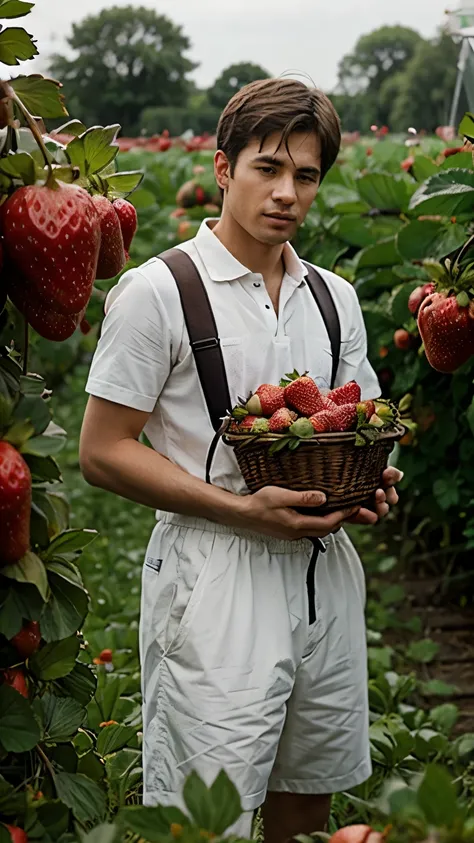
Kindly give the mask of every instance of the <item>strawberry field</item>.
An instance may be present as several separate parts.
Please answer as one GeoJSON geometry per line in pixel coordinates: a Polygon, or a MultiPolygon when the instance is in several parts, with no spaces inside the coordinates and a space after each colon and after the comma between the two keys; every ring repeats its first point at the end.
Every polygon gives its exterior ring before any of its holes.
{"type": "MultiPolygon", "coordinates": [[[[219,215],[219,198],[212,171],[212,138],[183,141],[163,135],[150,144],[117,144],[119,125],[89,129],[76,120],[47,135],[41,122],[67,116],[58,83],[36,76],[3,82],[0,115],[1,274],[0,279],[0,842],[109,843],[116,841],[197,841],[223,835],[240,814],[239,796],[223,772],[209,789],[195,774],[186,782],[183,798],[186,809],[141,806],[141,711],[138,635],[141,565],[154,513],[86,484],[78,469],[78,440],[85,404],[84,385],[101,322],[105,295],[124,270],[195,234],[202,218],[219,215]],[[69,236],[82,256],[81,268],[70,249],[69,236]]],[[[338,272],[357,289],[367,326],[370,356],[387,401],[397,401],[406,430],[392,457],[404,472],[399,506],[376,529],[350,528],[367,570],[370,726],[373,775],[364,785],[335,797],[329,832],[359,822],[365,829],[340,832],[335,841],[474,841],[474,657],[472,653],[472,556],[474,548],[474,358],[473,157],[474,117],[464,117],[457,147],[437,137],[401,137],[377,130],[368,138],[347,138],[294,245],[303,258],[338,272]]],[[[0,38],[0,62],[7,66],[36,54],[32,37],[14,23],[7,48],[0,38]]],[[[6,21],[27,14],[31,4],[18,0],[0,0],[0,14],[6,21]]]]}

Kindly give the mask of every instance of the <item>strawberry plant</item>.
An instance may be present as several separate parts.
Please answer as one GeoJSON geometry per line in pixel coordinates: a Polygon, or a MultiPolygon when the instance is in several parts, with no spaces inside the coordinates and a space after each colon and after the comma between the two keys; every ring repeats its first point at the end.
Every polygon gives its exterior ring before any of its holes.
{"type": "MultiPolygon", "coordinates": [[[[118,125],[88,129],[73,119],[65,127],[72,138],[66,146],[45,134],[42,120],[68,116],[59,83],[35,74],[0,82],[0,522],[0,840],[62,842],[80,839],[92,825],[105,819],[126,798],[123,783],[132,780],[116,761],[118,751],[127,746],[127,765],[139,763],[138,722],[134,712],[121,703],[123,690],[96,667],[81,631],[91,602],[79,568],[82,551],[97,537],[94,529],[71,528],[69,504],[61,489],[61,471],[56,459],[66,443],[66,432],[52,420],[51,391],[45,378],[31,370],[31,358],[39,337],[58,343],[71,337],[83,320],[97,278],[111,279],[124,269],[136,226],[135,210],[126,198],[142,181],[140,172],[116,172],[118,125]]],[[[0,39],[0,63],[13,66],[37,53],[34,40],[22,27],[3,27],[0,39]]],[[[0,18],[9,19],[27,15],[33,4],[17,0],[0,0],[0,18]]]]}

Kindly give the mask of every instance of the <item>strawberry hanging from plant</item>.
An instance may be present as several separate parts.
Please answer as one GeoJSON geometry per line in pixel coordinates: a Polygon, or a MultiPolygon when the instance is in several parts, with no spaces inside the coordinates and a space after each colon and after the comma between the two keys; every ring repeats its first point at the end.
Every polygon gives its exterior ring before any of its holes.
{"type": "MultiPolygon", "coordinates": [[[[474,286],[474,261],[466,257],[474,241],[472,236],[458,253],[455,259],[446,259],[444,263],[428,260],[424,262],[424,267],[434,280],[433,290],[420,302],[417,318],[418,327],[424,346],[427,359],[431,366],[439,372],[452,373],[474,356],[474,320],[473,316],[474,286]]],[[[414,300],[411,308],[415,308],[414,300]]]]}

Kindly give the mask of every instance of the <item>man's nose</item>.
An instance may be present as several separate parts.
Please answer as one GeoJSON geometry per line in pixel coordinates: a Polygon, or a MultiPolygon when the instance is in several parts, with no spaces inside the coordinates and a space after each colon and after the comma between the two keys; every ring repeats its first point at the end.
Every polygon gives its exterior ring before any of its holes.
{"type": "Polygon", "coordinates": [[[274,186],[273,197],[275,201],[278,201],[286,205],[291,205],[295,203],[297,198],[294,180],[290,174],[286,176],[282,176],[274,186]]]}

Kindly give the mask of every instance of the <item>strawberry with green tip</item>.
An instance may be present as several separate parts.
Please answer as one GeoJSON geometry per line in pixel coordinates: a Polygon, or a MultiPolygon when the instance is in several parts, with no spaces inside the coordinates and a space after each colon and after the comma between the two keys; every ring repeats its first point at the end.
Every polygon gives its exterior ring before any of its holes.
{"type": "Polygon", "coordinates": [[[417,287],[410,295],[408,301],[408,308],[412,314],[416,315],[422,303],[426,297],[435,291],[435,285],[431,282],[417,287]]]}
{"type": "Polygon", "coordinates": [[[344,385],[330,391],[329,395],[327,397],[332,401],[339,406],[347,404],[357,404],[361,399],[361,390],[359,385],[353,380],[344,385]]]}
{"type": "Polygon", "coordinates": [[[240,433],[263,434],[269,432],[269,420],[256,415],[249,414],[238,424],[239,432],[240,433]]]}
{"type": "Polygon", "coordinates": [[[289,431],[293,436],[304,439],[312,437],[314,433],[314,429],[312,424],[309,418],[299,418],[290,426],[289,431]]]}
{"type": "Polygon", "coordinates": [[[284,386],[284,396],[287,405],[308,418],[319,411],[325,409],[322,395],[315,381],[306,374],[300,375],[295,371],[287,376],[282,382],[284,386]]]}
{"type": "Polygon", "coordinates": [[[286,406],[285,399],[285,389],[281,386],[270,384],[261,384],[258,388],[246,403],[246,408],[250,414],[270,416],[278,410],[286,406]]]}
{"type": "Polygon", "coordinates": [[[360,415],[360,420],[368,420],[375,412],[375,402],[372,400],[368,400],[361,402],[357,403],[357,408],[358,418],[360,415]]]}
{"type": "Polygon", "coordinates": [[[297,418],[297,414],[285,407],[283,407],[275,411],[269,420],[269,431],[273,433],[282,433],[288,430],[293,423],[297,418]]]}

